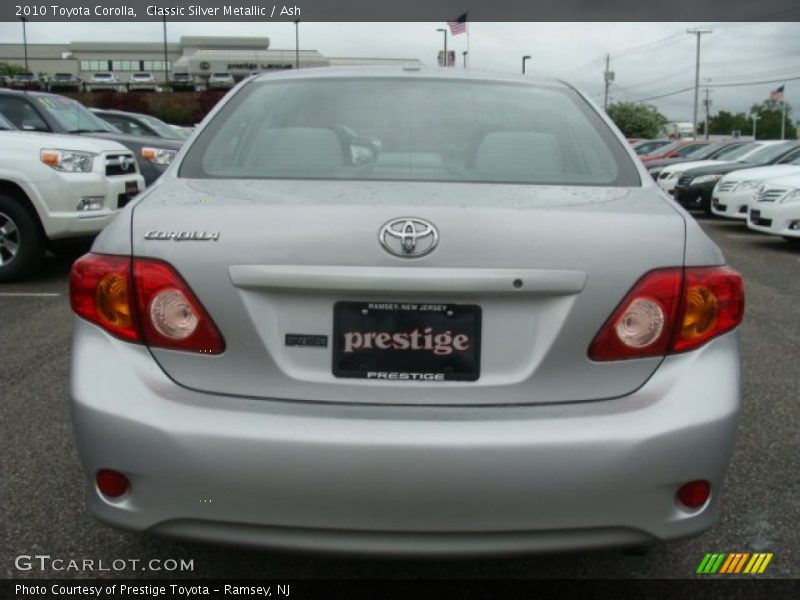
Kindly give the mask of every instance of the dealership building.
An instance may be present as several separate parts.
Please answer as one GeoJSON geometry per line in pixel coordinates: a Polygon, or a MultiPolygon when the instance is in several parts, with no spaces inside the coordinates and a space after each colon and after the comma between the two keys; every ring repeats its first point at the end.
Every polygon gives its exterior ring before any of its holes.
{"type": "MultiPolygon", "coordinates": [[[[124,82],[128,81],[130,74],[136,72],[150,72],[163,82],[166,72],[189,73],[201,81],[213,73],[230,73],[239,80],[252,72],[296,68],[357,65],[421,64],[416,58],[326,57],[316,50],[270,49],[268,37],[233,37],[183,36],[178,43],[136,42],[74,42],[66,44],[27,44],[28,71],[49,75],[56,73],[74,73],[86,81],[96,72],[113,72],[124,82]]],[[[3,43],[0,47],[0,62],[25,67],[25,45],[3,43]]]]}

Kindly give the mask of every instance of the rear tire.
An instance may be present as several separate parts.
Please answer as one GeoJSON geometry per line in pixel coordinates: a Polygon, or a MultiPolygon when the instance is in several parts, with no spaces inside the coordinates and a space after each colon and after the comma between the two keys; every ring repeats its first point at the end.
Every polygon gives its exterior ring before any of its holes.
{"type": "Polygon", "coordinates": [[[21,202],[16,199],[5,194],[0,194],[0,282],[8,282],[21,279],[37,269],[41,262],[45,251],[45,241],[37,220],[21,202]]]}

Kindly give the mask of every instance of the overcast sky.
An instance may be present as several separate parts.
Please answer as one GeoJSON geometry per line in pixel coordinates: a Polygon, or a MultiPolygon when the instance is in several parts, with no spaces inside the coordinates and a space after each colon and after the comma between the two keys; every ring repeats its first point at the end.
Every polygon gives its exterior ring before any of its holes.
{"type": "MultiPolygon", "coordinates": [[[[476,69],[519,73],[523,54],[532,56],[527,65],[528,74],[562,78],[578,86],[602,103],[604,58],[607,51],[611,56],[611,69],[617,75],[611,89],[611,100],[640,100],[694,86],[695,36],[686,33],[686,28],[711,28],[713,33],[702,37],[701,87],[710,78],[710,85],[773,80],[777,82],[737,87],[718,87],[711,92],[713,113],[719,110],[747,111],[752,104],[766,99],[770,91],[785,81],[787,102],[796,106],[795,116],[800,118],[800,23],[470,23],[469,66],[476,69]]],[[[315,49],[328,56],[405,57],[419,59],[429,65],[435,64],[437,51],[442,48],[442,34],[435,31],[444,23],[324,23],[300,22],[300,48],[315,49]]],[[[28,23],[28,43],[84,41],[161,41],[162,23],[28,23]]],[[[216,35],[269,36],[272,49],[294,48],[294,25],[290,23],[173,23],[168,23],[169,41],[177,41],[181,35],[216,35]]],[[[692,90],[649,101],[673,120],[692,120],[692,90]]],[[[21,41],[21,26],[17,23],[0,23],[0,42],[21,41]]],[[[448,48],[456,50],[460,68],[462,52],[467,49],[467,35],[448,36],[448,48]]]]}

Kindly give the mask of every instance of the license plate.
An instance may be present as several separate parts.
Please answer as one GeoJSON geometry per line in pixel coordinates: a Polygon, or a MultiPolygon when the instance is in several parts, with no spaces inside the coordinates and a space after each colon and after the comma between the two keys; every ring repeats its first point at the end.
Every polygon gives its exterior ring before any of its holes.
{"type": "Polygon", "coordinates": [[[750,211],[750,216],[751,220],[756,221],[760,220],[760,210],[754,210],[754,209],[750,211]]]}
{"type": "Polygon", "coordinates": [[[333,373],[335,377],[403,381],[474,381],[479,378],[480,354],[481,310],[479,306],[471,305],[396,302],[337,302],[334,307],[333,373]]]}

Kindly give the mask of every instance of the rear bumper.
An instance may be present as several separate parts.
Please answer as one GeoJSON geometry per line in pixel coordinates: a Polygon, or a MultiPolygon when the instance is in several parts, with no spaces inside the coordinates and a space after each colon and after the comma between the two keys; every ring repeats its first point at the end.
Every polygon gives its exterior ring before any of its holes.
{"type": "Polygon", "coordinates": [[[166,377],[144,348],[121,342],[77,318],[73,341],[71,397],[78,448],[86,472],[89,508],[99,519],[124,528],[227,543],[327,551],[415,554],[458,554],[543,551],[646,543],[694,535],[710,526],[718,514],[722,481],[730,456],[740,399],[737,333],[728,334],[691,353],[669,357],[642,389],[616,400],[544,406],[492,407],[403,407],[285,402],[210,395],[179,387],[166,377]],[[94,473],[102,467],[126,472],[131,481],[131,492],[118,501],[105,498],[94,488],[94,473]],[[692,512],[676,503],[675,490],[694,478],[710,480],[713,494],[706,505],[692,512]]]}

